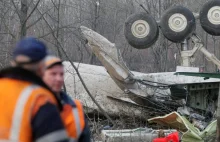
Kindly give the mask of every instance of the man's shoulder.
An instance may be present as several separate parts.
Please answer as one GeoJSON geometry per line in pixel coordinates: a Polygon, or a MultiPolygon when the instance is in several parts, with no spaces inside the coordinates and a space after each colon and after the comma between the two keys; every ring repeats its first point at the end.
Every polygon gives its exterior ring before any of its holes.
{"type": "Polygon", "coordinates": [[[36,87],[36,93],[37,91],[39,95],[40,94],[43,93],[47,95],[55,97],[54,96],[54,95],[51,91],[44,87],[36,84],[31,84],[38,87],[36,87]]]}

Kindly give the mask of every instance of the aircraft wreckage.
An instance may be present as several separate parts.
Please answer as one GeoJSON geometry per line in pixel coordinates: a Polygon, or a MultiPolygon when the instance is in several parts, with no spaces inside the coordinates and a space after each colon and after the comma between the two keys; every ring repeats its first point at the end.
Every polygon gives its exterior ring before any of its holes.
{"type": "MultiPolygon", "coordinates": [[[[207,79],[196,77],[179,75],[175,75],[175,72],[153,73],[148,74],[137,72],[133,72],[128,69],[120,54],[120,52],[115,45],[99,34],[90,29],[85,27],[81,27],[82,33],[88,41],[88,44],[92,51],[105,67],[79,63],[75,63],[86,85],[94,96],[94,97],[106,112],[111,115],[120,115],[141,117],[145,119],[149,117],[165,114],[177,109],[177,108],[185,105],[205,112],[208,107],[214,112],[217,98],[220,79],[207,79]],[[187,100],[184,98],[188,97],[187,100]]],[[[95,105],[87,94],[70,63],[64,62],[66,71],[65,76],[65,81],[67,92],[74,98],[80,99],[88,110],[89,111],[98,110],[97,106],[95,105]]]]}
{"type": "MultiPolygon", "coordinates": [[[[158,24],[149,13],[144,13],[134,14],[130,16],[125,23],[125,37],[131,46],[135,48],[142,49],[150,47],[157,40],[160,28],[164,36],[172,42],[181,43],[181,49],[182,67],[178,66],[176,72],[151,73],[147,74],[138,72],[130,71],[123,60],[119,49],[104,37],[96,32],[84,26],[80,27],[83,35],[88,42],[87,45],[100,61],[103,66],[98,66],[79,63],[74,63],[77,67],[87,87],[95,99],[100,105],[109,115],[118,116],[136,117],[146,119],[150,122],[155,122],[183,132],[181,140],[186,141],[202,141],[210,135],[216,133],[216,122],[215,118],[219,91],[220,74],[214,74],[199,73],[199,68],[194,67],[190,67],[193,55],[198,51],[202,52],[205,56],[217,66],[220,67],[220,61],[212,54],[207,51],[202,42],[195,32],[196,23],[196,19],[200,20],[201,26],[208,34],[220,36],[220,19],[215,16],[219,14],[220,1],[213,0],[206,3],[203,7],[199,14],[194,14],[186,8],[181,6],[175,6],[168,9],[164,14],[158,24]],[[188,42],[193,41],[194,46],[190,51],[188,48],[188,42]],[[185,71],[191,71],[187,74],[185,71]]],[[[81,100],[87,113],[91,113],[95,111],[101,113],[96,105],[92,100],[85,90],[76,73],[69,62],[64,62],[65,68],[65,81],[67,92],[73,97],[81,100]]]]}
{"type": "MultiPolygon", "coordinates": [[[[220,79],[212,79],[214,78],[205,79],[201,77],[188,76],[180,75],[176,75],[176,72],[151,73],[147,74],[138,72],[130,71],[121,57],[120,52],[115,45],[99,34],[90,29],[85,27],[81,27],[82,33],[88,41],[88,46],[105,67],[80,63],[74,63],[78,69],[87,87],[95,99],[108,114],[114,116],[120,116],[135,117],[145,119],[149,119],[149,122],[156,122],[159,124],[170,125],[166,120],[174,117],[174,121],[176,117],[183,121],[176,127],[182,126],[188,136],[191,131],[189,123],[185,122],[185,119],[175,113],[173,115],[172,111],[177,111],[181,114],[190,116],[192,114],[201,116],[201,114],[210,114],[211,119],[215,112],[216,108],[220,79]],[[164,119],[162,117],[151,119],[152,117],[164,115],[170,113],[171,115],[165,116],[164,119]]],[[[81,100],[87,113],[93,113],[100,110],[88,95],[73,68],[69,62],[64,62],[65,70],[65,81],[67,92],[72,95],[72,97],[81,100]]],[[[205,128],[209,123],[199,126],[199,127],[206,132],[192,131],[198,135],[205,136],[207,130],[205,128]]],[[[210,132],[206,134],[215,132],[216,120],[208,128],[210,132]]],[[[190,70],[197,70],[197,68],[190,68],[190,70]]]]}

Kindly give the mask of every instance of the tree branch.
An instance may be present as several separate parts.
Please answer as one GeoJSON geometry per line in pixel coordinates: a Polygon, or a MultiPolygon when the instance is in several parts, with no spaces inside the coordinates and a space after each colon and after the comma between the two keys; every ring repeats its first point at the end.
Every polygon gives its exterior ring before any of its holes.
{"type": "Polygon", "coordinates": [[[46,11],[43,13],[42,14],[40,17],[41,18],[39,18],[35,21],[29,25],[27,26],[27,30],[28,29],[33,26],[39,21],[41,20],[44,15],[45,14],[53,8],[52,6],[51,8],[46,11]]]}
{"type": "Polygon", "coordinates": [[[56,5],[53,0],[51,0],[52,3],[57,10],[58,8],[56,5]]]}
{"type": "Polygon", "coordinates": [[[20,20],[21,16],[20,11],[19,11],[14,2],[14,0],[11,0],[12,3],[14,7],[19,18],[20,20]]]}
{"type": "Polygon", "coordinates": [[[27,21],[36,9],[40,1],[41,0],[38,0],[36,4],[30,13],[24,21],[25,24],[27,21]]]}
{"type": "MultiPolygon", "coordinates": [[[[48,36],[49,34],[53,34],[55,32],[60,29],[69,28],[70,25],[74,25],[76,23],[70,23],[72,24],[61,26],[63,27],[59,27],[59,29],[55,29],[43,35],[38,37],[38,38],[42,38],[48,36]]],[[[72,26],[72,28],[73,28],[73,27],[72,26]]]]}

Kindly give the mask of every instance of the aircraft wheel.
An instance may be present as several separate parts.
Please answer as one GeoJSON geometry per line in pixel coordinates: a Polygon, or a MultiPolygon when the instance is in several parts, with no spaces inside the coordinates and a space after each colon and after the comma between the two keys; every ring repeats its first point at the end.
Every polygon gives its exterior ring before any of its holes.
{"type": "Polygon", "coordinates": [[[153,44],[154,44],[158,37],[159,33],[159,29],[155,20],[151,15],[144,12],[136,14],[134,14],[128,17],[128,18],[125,23],[124,29],[124,33],[125,37],[129,44],[135,48],[140,49],[148,48],[153,44]]]}
{"type": "Polygon", "coordinates": [[[166,38],[173,42],[181,42],[185,39],[189,38],[190,36],[194,31],[196,27],[195,18],[192,12],[188,9],[182,6],[174,6],[176,7],[169,8],[162,17],[161,21],[160,22],[160,27],[162,31],[162,32],[166,38]]]}
{"type": "Polygon", "coordinates": [[[200,23],[203,29],[208,33],[212,35],[219,36],[220,34],[220,1],[218,0],[211,0],[213,1],[208,1],[208,2],[204,4],[200,12],[200,23]]]}

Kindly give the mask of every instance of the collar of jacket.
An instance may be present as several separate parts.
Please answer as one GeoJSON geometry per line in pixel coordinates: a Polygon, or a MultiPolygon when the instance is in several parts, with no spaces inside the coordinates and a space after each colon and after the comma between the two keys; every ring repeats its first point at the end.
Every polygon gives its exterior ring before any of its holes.
{"type": "Polygon", "coordinates": [[[0,71],[0,78],[7,78],[16,79],[18,80],[27,81],[40,86],[50,91],[55,97],[58,103],[59,109],[62,110],[62,106],[61,102],[52,90],[43,82],[41,78],[34,73],[28,70],[24,69],[20,67],[7,67],[9,68],[5,68],[0,71]]]}
{"type": "Polygon", "coordinates": [[[65,104],[68,104],[75,108],[76,106],[75,101],[74,103],[74,99],[73,101],[70,96],[67,95],[69,94],[67,94],[63,91],[60,92],[60,97],[61,101],[65,104]]]}

